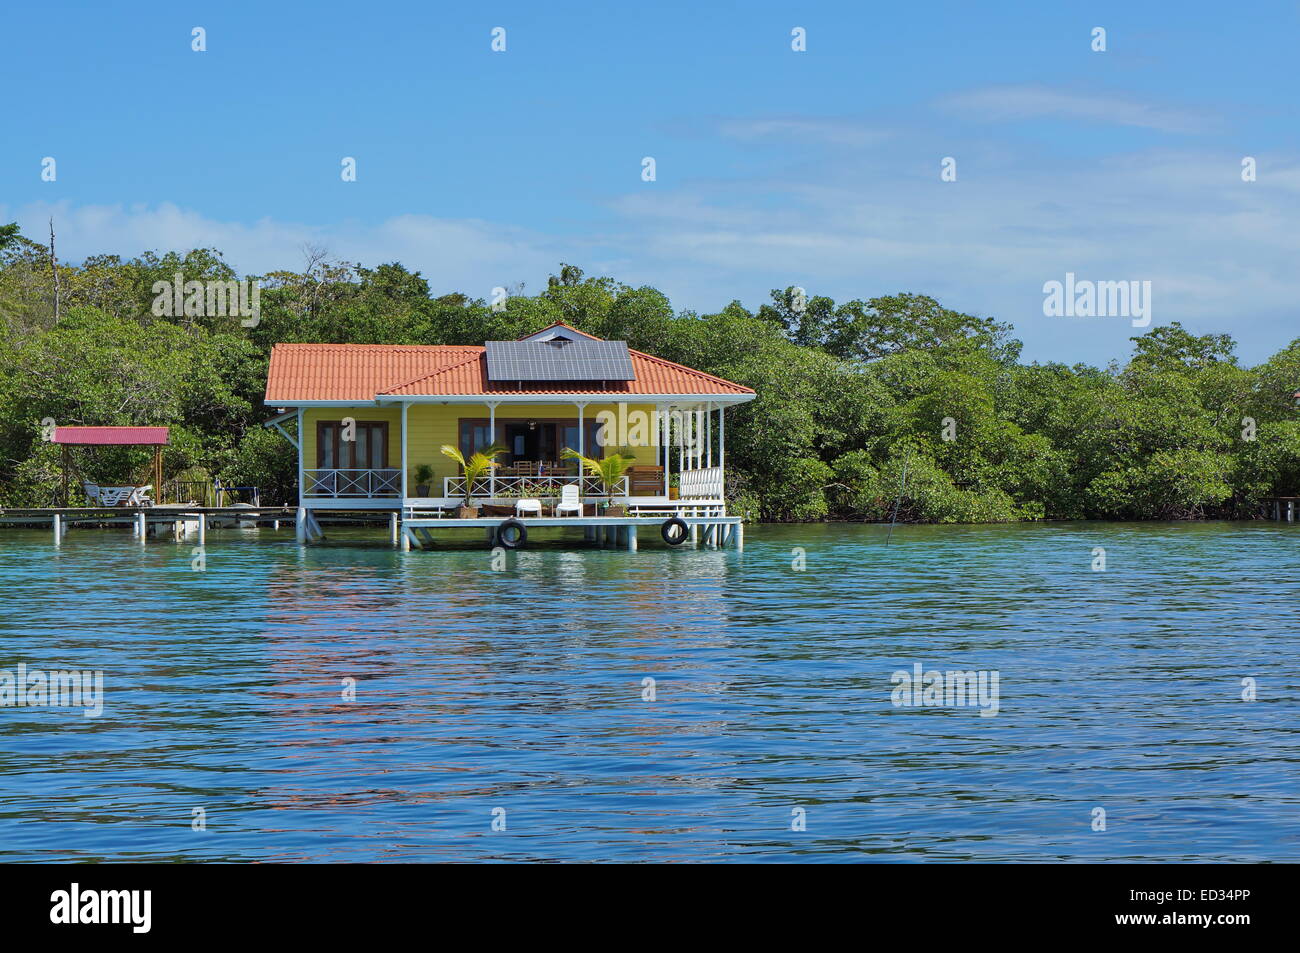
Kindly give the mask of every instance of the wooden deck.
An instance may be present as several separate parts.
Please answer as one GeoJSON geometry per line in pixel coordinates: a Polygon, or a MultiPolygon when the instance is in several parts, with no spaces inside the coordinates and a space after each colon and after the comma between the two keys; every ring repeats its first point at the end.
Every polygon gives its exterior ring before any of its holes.
{"type": "Polygon", "coordinates": [[[54,515],[87,520],[133,518],[142,513],[164,520],[173,520],[184,514],[201,514],[213,517],[239,517],[272,520],[292,520],[296,513],[296,506],[275,506],[245,507],[241,506],[205,507],[174,504],[160,505],[131,507],[123,506],[96,506],[25,508],[18,507],[0,508],[0,520],[20,520],[24,519],[48,521],[54,515]]]}
{"type": "Polygon", "coordinates": [[[1261,510],[1264,518],[1270,518],[1278,521],[1295,522],[1300,514],[1300,497],[1294,496],[1283,496],[1263,499],[1261,510]]]}
{"type": "Polygon", "coordinates": [[[707,547],[743,547],[743,526],[740,517],[719,515],[706,509],[697,514],[674,508],[616,516],[481,516],[464,520],[441,512],[356,510],[303,508],[291,506],[233,506],[203,507],[166,504],[150,506],[19,507],[0,509],[0,526],[49,527],[55,547],[61,544],[70,526],[131,527],[131,535],[142,544],[150,537],[171,537],[177,542],[196,535],[199,546],[205,543],[207,529],[215,522],[294,524],[297,541],[304,544],[326,539],[317,515],[329,525],[352,523],[387,526],[391,544],[404,550],[421,549],[434,543],[433,533],[440,529],[481,529],[489,545],[496,545],[499,526],[508,520],[523,524],[526,532],[549,529],[584,528],[587,543],[637,550],[638,531],[658,532],[669,518],[678,518],[687,525],[688,539],[707,547]]]}
{"type": "MultiPolygon", "coordinates": [[[[421,548],[434,542],[432,532],[438,529],[479,528],[485,530],[489,545],[497,545],[497,530],[505,522],[522,524],[526,531],[584,527],[586,541],[605,546],[636,551],[640,529],[658,531],[672,514],[654,515],[537,517],[533,516],[460,518],[450,517],[409,517],[401,522],[399,543],[402,549],[421,548]]],[[[688,539],[707,547],[726,547],[743,548],[743,521],[737,516],[682,516],[676,517],[688,527],[688,539]]]]}

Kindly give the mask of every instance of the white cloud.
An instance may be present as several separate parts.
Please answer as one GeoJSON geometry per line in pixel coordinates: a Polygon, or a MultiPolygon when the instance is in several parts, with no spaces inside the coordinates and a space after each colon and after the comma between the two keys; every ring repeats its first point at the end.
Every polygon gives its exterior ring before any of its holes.
{"type": "Polygon", "coordinates": [[[48,219],[54,217],[60,259],[76,262],[91,254],[112,253],[130,258],[147,250],[163,252],[213,246],[243,275],[300,267],[305,245],[325,247],[332,258],[372,265],[395,260],[423,273],[436,293],[458,290],[475,297],[490,297],[492,287],[525,281],[532,289],[563,260],[581,261],[587,253],[581,246],[520,228],[473,220],[450,220],[421,215],[401,215],[373,225],[339,222],[313,225],[262,219],[250,224],[216,219],[168,202],[153,206],[78,205],[37,203],[15,209],[0,206],[0,221],[18,220],[24,234],[37,240],[48,234],[48,219]]]}
{"type": "Polygon", "coordinates": [[[1191,110],[1139,102],[1125,97],[1105,94],[1077,92],[1038,85],[1000,85],[971,90],[946,97],[939,102],[940,107],[949,112],[977,120],[1010,121],[1033,119],[1061,119],[1146,128],[1170,133],[1191,133],[1205,130],[1211,123],[1207,117],[1191,110]]]}
{"type": "Polygon", "coordinates": [[[40,236],[54,214],[62,257],[73,261],[92,253],[217,247],[243,274],[299,266],[306,243],[327,247],[334,257],[369,264],[397,260],[424,273],[436,294],[454,290],[485,298],[492,287],[522,281],[534,292],[562,260],[635,284],[650,284],[663,290],[678,308],[710,312],[737,298],[755,308],[772,288],[794,285],[841,300],[904,291],[928,292],[952,307],[1013,321],[1031,358],[1100,363],[1128,354],[1134,329],[1121,319],[1050,319],[1042,316],[1042,284],[1072,271],[1081,279],[1153,281],[1155,325],[1178,319],[1199,332],[1228,332],[1239,338],[1245,359],[1260,360],[1298,334],[1293,273],[1300,250],[1300,157],[1259,155],[1260,181],[1242,183],[1239,155],[1172,149],[1080,160],[1007,152],[974,160],[978,139],[950,143],[959,160],[957,182],[940,182],[938,153],[901,135],[887,154],[829,155],[810,178],[752,178],[653,186],[610,199],[601,229],[573,238],[488,222],[405,214],[377,223],[230,222],[166,203],[151,207],[40,205],[0,211],[0,222],[17,217],[27,235],[40,236]],[[910,167],[898,156],[917,154],[910,167]]]}
{"type": "Polygon", "coordinates": [[[932,294],[951,306],[1014,322],[1031,358],[1101,363],[1128,353],[1135,330],[1123,319],[1049,319],[1042,316],[1042,283],[1073,271],[1080,279],[1153,281],[1155,324],[1178,320],[1199,332],[1232,332],[1246,360],[1260,360],[1300,334],[1292,275],[1300,244],[1294,223],[1300,215],[1294,157],[1260,157],[1270,174],[1251,184],[1240,180],[1240,156],[1164,150],[1105,159],[1043,161],[1041,155],[994,167],[959,164],[958,182],[940,182],[937,158],[926,171],[903,176],[883,163],[859,160],[814,182],[710,183],[679,188],[655,204],[639,195],[613,204],[638,241],[637,267],[682,305],[710,311],[737,297],[754,307],[771,288],[796,285],[840,299],[909,290],[932,294]]]}
{"type": "Polygon", "coordinates": [[[724,137],[748,141],[766,140],[785,145],[813,142],[852,147],[874,145],[887,139],[892,135],[889,131],[870,126],[858,120],[839,118],[793,118],[778,118],[725,119],[718,122],[718,130],[724,137]]]}

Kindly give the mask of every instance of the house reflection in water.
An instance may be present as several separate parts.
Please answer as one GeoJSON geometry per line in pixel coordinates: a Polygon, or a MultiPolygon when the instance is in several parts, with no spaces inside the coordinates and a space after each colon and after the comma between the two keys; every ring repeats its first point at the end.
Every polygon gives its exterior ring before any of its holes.
{"type": "Polygon", "coordinates": [[[446,802],[545,788],[561,764],[608,756],[616,749],[631,778],[648,790],[684,783],[709,790],[727,779],[693,774],[688,782],[664,765],[681,736],[728,730],[716,715],[728,687],[722,673],[741,625],[726,598],[736,557],[727,552],[643,551],[637,559],[615,551],[530,550],[507,554],[506,569],[494,572],[488,548],[442,552],[436,566],[418,555],[375,549],[292,548],[278,555],[269,579],[264,642],[267,683],[257,694],[269,709],[268,746],[283,745],[285,758],[276,784],[257,793],[275,806],[293,810],[364,809],[379,802],[446,802]],[[710,695],[708,706],[691,705],[690,698],[710,695]],[[715,713],[707,722],[692,715],[698,709],[715,713]],[[652,694],[643,680],[656,680],[652,694]]]}

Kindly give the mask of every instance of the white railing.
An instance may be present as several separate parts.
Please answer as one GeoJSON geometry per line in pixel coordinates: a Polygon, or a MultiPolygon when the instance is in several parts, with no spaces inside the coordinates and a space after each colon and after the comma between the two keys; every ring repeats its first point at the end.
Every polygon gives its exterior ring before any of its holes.
{"type": "MultiPolygon", "coordinates": [[[[605,497],[606,493],[600,480],[592,476],[561,475],[545,476],[513,476],[482,477],[476,480],[472,495],[472,499],[487,499],[502,498],[509,499],[533,497],[542,498],[559,497],[565,485],[578,484],[582,497],[605,497]]],[[[444,478],[444,498],[465,498],[465,480],[463,476],[444,478]]],[[[628,493],[628,477],[621,477],[613,495],[626,497],[628,493]]]]}
{"type": "Polygon", "coordinates": [[[682,471],[678,477],[679,498],[683,500],[694,499],[721,500],[724,494],[724,485],[723,470],[720,466],[682,471]]]}
{"type": "Polygon", "coordinates": [[[395,498],[401,496],[401,474],[397,468],[378,469],[308,469],[303,471],[303,496],[313,498],[395,498]]]}

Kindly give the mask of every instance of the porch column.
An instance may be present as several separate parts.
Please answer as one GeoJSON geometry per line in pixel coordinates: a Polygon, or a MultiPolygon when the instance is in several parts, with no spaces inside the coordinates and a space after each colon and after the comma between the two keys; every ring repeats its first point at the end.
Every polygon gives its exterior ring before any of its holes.
{"type": "Polygon", "coordinates": [[[668,405],[658,405],[660,410],[660,428],[662,436],[661,445],[661,453],[663,473],[663,498],[668,499],[670,486],[669,477],[670,453],[670,419],[667,412],[663,408],[668,405]]]}
{"type": "Polygon", "coordinates": [[[695,460],[694,467],[698,469],[703,468],[705,451],[704,438],[706,426],[706,412],[702,403],[693,411],[692,424],[693,448],[695,460]]]}
{"type": "MultiPolygon", "coordinates": [[[[298,454],[298,466],[299,504],[301,507],[305,494],[304,471],[305,438],[303,414],[303,407],[298,407],[297,412],[298,454]]],[[[219,495],[215,502],[219,505],[221,501],[219,495]]]]}
{"type": "Polygon", "coordinates": [[[711,468],[713,464],[712,431],[712,419],[714,407],[711,402],[707,405],[706,418],[705,436],[707,467],[711,468]]]}
{"type": "Polygon", "coordinates": [[[408,421],[409,402],[403,401],[401,407],[401,494],[403,507],[408,496],[408,421]]]}
{"type": "MultiPolygon", "coordinates": [[[[585,456],[585,436],[584,415],[586,402],[574,402],[577,410],[578,444],[577,452],[581,456],[585,456]]],[[[583,490],[585,471],[585,467],[581,461],[577,461],[579,496],[580,502],[585,496],[583,490]]],[[[585,515],[585,503],[584,508],[580,509],[579,516],[585,515]]]]}
{"type": "MultiPolygon", "coordinates": [[[[489,446],[496,442],[495,419],[495,411],[497,406],[497,402],[490,402],[487,404],[489,411],[489,446]]],[[[495,479],[496,467],[489,467],[489,493],[492,498],[495,498],[495,479]]],[[[469,488],[468,483],[466,484],[467,492],[469,488]]]]}
{"type": "Polygon", "coordinates": [[[696,469],[699,465],[697,457],[697,410],[693,408],[686,413],[683,441],[687,465],[683,467],[683,471],[687,469],[696,469]]]}
{"type": "Polygon", "coordinates": [[[719,436],[718,465],[721,470],[725,465],[725,412],[726,406],[724,405],[719,408],[719,436]]]}
{"type": "Polygon", "coordinates": [[[690,411],[682,411],[680,406],[677,410],[677,472],[686,473],[686,432],[689,428],[690,411]]]}

